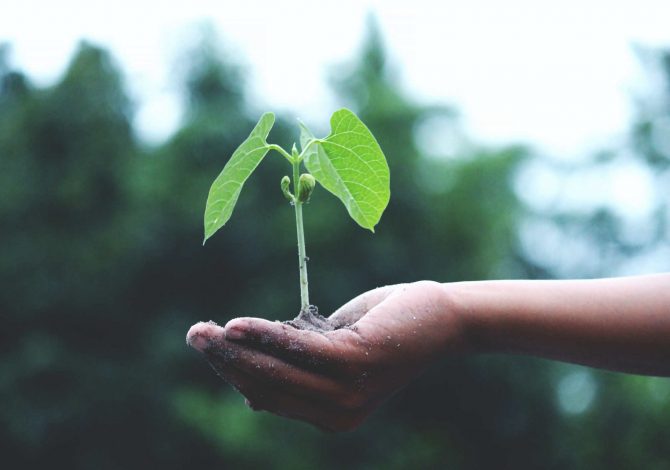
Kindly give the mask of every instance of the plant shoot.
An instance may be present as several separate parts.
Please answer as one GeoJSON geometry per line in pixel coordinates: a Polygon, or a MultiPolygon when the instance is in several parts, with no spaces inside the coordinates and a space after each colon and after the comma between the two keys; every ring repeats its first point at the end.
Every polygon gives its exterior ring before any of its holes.
{"type": "Polygon", "coordinates": [[[286,159],[292,170],[292,176],[284,176],[280,181],[281,192],[294,208],[297,234],[301,300],[301,315],[310,310],[308,286],[307,265],[302,206],[308,202],[317,182],[341,201],[354,221],[362,227],[373,231],[389,201],[390,195],[390,177],[387,161],[377,141],[362,121],[349,109],[340,109],[330,117],[331,131],[326,138],[316,138],[304,124],[300,123],[300,153],[294,144],[290,153],[278,145],[266,142],[274,121],[274,113],[264,113],[249,136],[236,150],[210,188],[204,216],[204,243],[229,220],[244,184],[269,151],[274,150],[286,159]],[[301,171],[303,165],[307,171],[301,171]]]}

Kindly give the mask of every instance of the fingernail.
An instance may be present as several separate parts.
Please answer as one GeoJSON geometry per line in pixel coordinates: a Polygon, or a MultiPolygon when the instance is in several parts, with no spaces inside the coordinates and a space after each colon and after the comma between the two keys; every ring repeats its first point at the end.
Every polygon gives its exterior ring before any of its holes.
{"type": "Polygon", "coordinates": [[[190,336],[187,340],[187,344],[200,352],[204,352],[206,348],[210,347],[210,343],[209,339],[199,334],[195,334],[190,336]]]}
{"type": "Polygon", "coordinates": [[[204,352],[204,351],[210,344],[210,338],[209,338],[206,324],[202,323],[197,324],[192,326],[189,330],[186,337],[186,342],[187,344],[200,352],[204,352]]]}
{"type": "Polygon", "coordinates": [[[225,332],[225,335],[226,339],[231,340],[241,340],[245,339],[246,335],[244,331],[244,330],[241,329],[236,327],[228,327],[225,332]]]}

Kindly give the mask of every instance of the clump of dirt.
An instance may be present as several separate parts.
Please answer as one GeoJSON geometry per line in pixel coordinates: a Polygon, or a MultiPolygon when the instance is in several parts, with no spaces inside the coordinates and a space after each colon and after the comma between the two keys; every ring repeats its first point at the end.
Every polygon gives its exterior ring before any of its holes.
{"type": "Polygon", "coordinates": [[[318,309],[315,305],[310,305],[306,309],[302,309],[298,315],[293,320],[284,322],[286,324],[298,329],[318,332],[323,333],[336,330],[343,327],[345,325],[336,324],[330,321],[330,319],[325,317],[318,313],[318,309]]]}

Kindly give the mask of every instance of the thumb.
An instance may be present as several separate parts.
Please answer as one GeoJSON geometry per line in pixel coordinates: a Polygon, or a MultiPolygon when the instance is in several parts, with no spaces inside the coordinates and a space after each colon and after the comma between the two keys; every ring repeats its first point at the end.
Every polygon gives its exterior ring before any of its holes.
{"type": "Polygon", "coordinates": [[[339,328],[352,325],[362,318],[368,311],[380,303],[389,296],[398,285],[391,285],[377,288],[366,292],[354,298],[342,306],[330,315],[329,319],[335,328],[339,328]]]}

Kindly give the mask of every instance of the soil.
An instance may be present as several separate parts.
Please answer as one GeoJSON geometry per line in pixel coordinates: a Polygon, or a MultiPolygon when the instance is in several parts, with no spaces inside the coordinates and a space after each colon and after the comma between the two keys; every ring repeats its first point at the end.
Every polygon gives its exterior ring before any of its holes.
{"type": "Polygon", "coordinates": [[[298,329],[305,330],[314,331],[322,333],[335,330],[344,327],[340,324],[335,324],[325,317],[319,314],[317,306],[311,305],[306,309],[302,309],[296,318],[290,321],[282,322],[298,329]]]}

